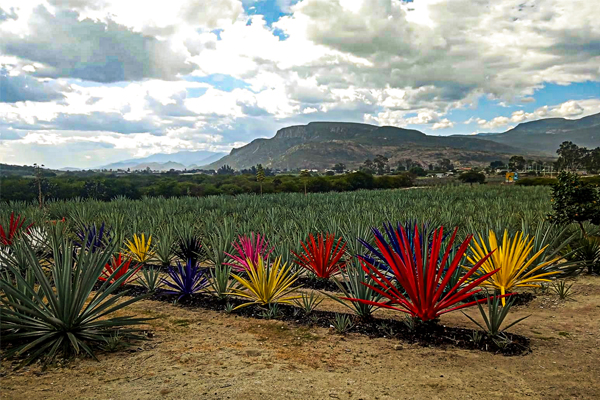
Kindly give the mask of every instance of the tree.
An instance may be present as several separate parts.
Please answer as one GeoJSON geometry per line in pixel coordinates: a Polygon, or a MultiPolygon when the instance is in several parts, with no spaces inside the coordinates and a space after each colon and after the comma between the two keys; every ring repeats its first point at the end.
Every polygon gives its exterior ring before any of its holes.
{"type": "Polygon", "coordinates": [[[600,147],[598,147],[589,151],[584,160],[586,170],[591,173],[596,173],[600,172],[600,147]]]}
{"type": "Polygon", "coordinates": [[[509,160],[509,169],[518,171],[524,169],[526,165],[526,160],[521,156],[512,156],[509,160]]]}
{"type": "Polygon", "coordinates": [[[235,172],[233,168],[226,164],[217,169],[217,175],[234,175],[235,172]]]}
{"type": "Polygon", "coordinates": [[[600,195],[597,187],[594,187],[591,183],[582,181],[578,175],[564,171],[561,171],[558,176],[558,181],[553,186],[552,201],[553,214],[548,216],[551,221],[562,223],[578,223],[583,235],[588,236],[582,223],[587,221],[596,225],[600,225],[600,195]]]}
{"type": "Polygon", "coordinates": [[[262,196],[263,190],[263,183],[265,179],[265,173],[261,163],[256,166],[256,179],[260,186],[260,193],[262,196]]]}
{"type": "Polygon", "coordinates": [[[496,161],[492,161],[490,164],[490,168],[495,169],[504,168],[506,164],[502,161],[498,160],[496,161]]]}
{"type": "Polygon", "coordinates": [[[107,187],[100,181],[96,180],[84,181],[84,190],[86,194],[86,197],[98,200],[105,200],[106,193],[107,187]]]}
{"type": "Polygon", "coordinates": [[[300,173],[300,177],[302,178],[304,185],[304,192],[306,196],[307,194],[307,184],[308,180],[310,177],[311,176],[309,171],[307,170],[302,170],[300,173]]]}
{"type": "Polygon", "coordinates": [[[378,175],[382,175],[386,172],[386,168],[389,161],[387,157],[377,154],[373,161],[373,166],[374,166],[376,170],[378,175]]]}
{"type": "Polygon", "coordinates": [[[556,163],[557,169],[562,170],[575,171],[583,166],[583,162],[586,157],[587,149],[584,147],[580,147],[573,143],[569,141],[565,141],[560,144],[557,153],[559,157],[556,163]]]}
{"type": "Polygon", "coordinates": [[[417,176],[426,176],[426,172],[422,167],[418,166],[414,166],[410,168],[409,173],[410,173],[417,176]]]}
{"type": "Polygon", "coordinates": [[[442,171],[453,171],[455,168],[450,159],[445,158],[440,160],[439,159],[438,163],[442,171]]]}
{"type": "Polygon", "coordinates": [[[346,165],[342,163],[336,163],[332,169],[332,170],[338,173],[342,173],[345,171],[346,167],[346,165]]]}
{"type": "Polygon", "coordinates": [[[368,173],[373,174],[375,171],[375,166],[373,161],[369,159],[367,159],[360,168],[360,170],[368,173]]]}
{"type": "Polygon", "coordinates": [[[473,183],[484,184],[486,179],[485,175],[481,172],[473,171],[466,171],[461,174],[461,175],[457,178],[464,183],[468,183],[472,185],[473,183]]]}

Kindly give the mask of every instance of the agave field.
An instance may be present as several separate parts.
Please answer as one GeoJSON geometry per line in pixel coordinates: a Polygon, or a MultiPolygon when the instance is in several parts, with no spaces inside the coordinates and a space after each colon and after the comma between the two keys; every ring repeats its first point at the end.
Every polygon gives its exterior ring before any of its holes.
{"type": "Polygon", "coordinates": [[[528,318],[511,316],[511,308],[526,306],[536,295],[554,290],[564,301],[572,287],[566,282],[587,267],[573,256],[579,227],[548,223],[546,216],[551,213],[550,190],[544,187],[449,187],[307,195],[297,194],[222,196],[199,198],[147,198],[135,201],[119,197],[109,202],[86,201],[48,202],[43,210],[33,204],[7,203],[0,205],[1,225],[0,328],[2,335],[2,354],[20,367],[33,363],[48,363],[78,355],[96,357],[123,343],[129,344],[152,339],[152,318],[127,312],[141,304],[165,303],[191,313],[200,310],[245,318],[258,324],[270,319],[310,329],[327,329],[338,335],[353,334],[436,347],[452,347],[508,355],[525,355],[532,352],[530,337],[506,331],[528,318]],[[441,324],[442,315],[462,313],[466,327],[441,324]]]}

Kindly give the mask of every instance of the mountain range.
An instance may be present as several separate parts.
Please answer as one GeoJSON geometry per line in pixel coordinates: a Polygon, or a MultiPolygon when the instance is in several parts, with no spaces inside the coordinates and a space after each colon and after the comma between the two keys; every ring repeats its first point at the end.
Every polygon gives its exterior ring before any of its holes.
{"type": "Polygon", "coordinates": [[[594,148],[600,146],[600,113],[574,120],[559,118],[552,118],[522,123],[518,125],[514,128],[502,133],[481,133],[475,136],[488,140],[522,149],[535,150],[548,155],[554,156],[559,146],[563,141],[568,140],[580,146],[590,148],[594,148]]]}
{"type": "Polygon", "coordinates": [[[330,168],[337,163],[343,163],[349,168],[356,168],[367,159],[372,159],[379,154],[388,157],[390,165],[396,165],[398,161],[410,159],[424,166],[437,163],[442,159],[449,159],[456,164],[484,166],[495,160],[507,161],[512,155],[520,155],[528,158],[549,159],[556,157],[556,150],[563,141],[569,140],[578,145],[593,148],[600,146],[600,113],[576,120],[552,118],[522,123],[503,133],[482,133],[471,135],[432,136],[415,130],[386,126],[381,127],[367,124],[339,122],[312,122],[306,125],[292,126],[280,129],[271,139],[259,138],[242,147],[232,149],[229,154],[206,151],[185,151],[169,154],[157,154],[143,158],[126,160],[102,166],[101,169],[121,169],[142,170],[148,168],[162,171],[200,168],[207,169],[217,169],[225,164],[237,170],[251,167],[259,163],[266,167],[282,169],[323,169],[330,168]]]}
{"type": "Polygon", "coordinates": [[[378,154],[388,157],[391,166],[399,161],[410,159],[424,166],[435,163],[444,158],[450,159],[453,163],[484,166],[495,160],[507,160],[513,155],[521,155],[529,158],[548,159],[556,157],[556,150],[563,141],[569,140],[581,146],[590,147],[600,147],[600,113],[577,120],[554,118],[523,123],[506,132],[488,134],[440,136],[427,135],[419,131],[387,126],[380,127],[366,124],[327,122],[317,122],[280,129],[272,139],[257,139],[245,146],[232,150],[230,154],[204,167],[208,169],[216,169],[226,164],[236,169],[248,168],[259,163],[266,167],[286,169],[311,168],[321,169],[329,168],[340,162],[351,168],[356,168],[367,159],[372,159],[378,154]]]}
{"type": "Polygon", "coordinates": [[[194,169],[218,160],[227,154],[226,153],[206,151],[183,151],[169,154],[161,153],[152,155],[144,158],[130,159],[98,167],[93,169],[118,169],[143,170],[147,168],[160,171],[167,171],[171,169],[179,170],[190,169],[194,169]]]}

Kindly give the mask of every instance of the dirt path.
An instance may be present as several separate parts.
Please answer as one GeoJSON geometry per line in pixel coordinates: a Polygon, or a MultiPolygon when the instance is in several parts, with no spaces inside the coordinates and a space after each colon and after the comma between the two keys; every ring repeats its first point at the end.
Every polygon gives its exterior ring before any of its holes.
{"type": "MultiPolygon", "coordinates": [[[[600,278],[581,277],[576,283],[574,301],[560,302],[550,295],[540,296],[527,306],[518,308],[512,318],[532,314],[530,318],[512,329],[516,332],[531,337],[533,353],[524,356],[510,357],[452,348],[426,348],[387,339],[371,339],[355,334],[342,337],[322,328],[297,327],[283,322],[247,319],[208,311],[190,311],[165,303],[147,301],[136,304],[131,310],[139,315],[157,317],[152,323],[153,338],[128,351],[100,354],[100,363],[87,359],[76,360],[64,367],[52,368],[42,372],[38,366],[15,372],[5,362],[0,371],[1,399],[248,399],[492,399],[600,399],[600,278]]],[[[472,327],[472,323],[459,313],[441,319],[444,324],[472,327]]],[[[324,308],[341,307],[328,301],[324,308]]],[[[473,317],[478,314],[477,309],[468,311],[473,317]]]]}

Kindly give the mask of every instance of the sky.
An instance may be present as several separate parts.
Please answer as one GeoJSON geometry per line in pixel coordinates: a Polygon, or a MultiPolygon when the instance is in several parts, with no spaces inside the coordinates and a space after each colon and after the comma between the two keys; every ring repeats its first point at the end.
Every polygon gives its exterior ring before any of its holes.
{"type": "Polygon", "coordinates": [[[260,137],[272,137],[279,128],[316,121],[346,121],[411,128],[435,135],[468,134],[505,131],[522,122],[548,117],[579,118],[600,112],[600,7],[590,0],[191,0],[1,0],[0,11],[0,163],[87,168],[157,153],[197,150],[227,152],[260,137]]]}

